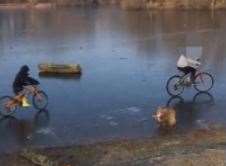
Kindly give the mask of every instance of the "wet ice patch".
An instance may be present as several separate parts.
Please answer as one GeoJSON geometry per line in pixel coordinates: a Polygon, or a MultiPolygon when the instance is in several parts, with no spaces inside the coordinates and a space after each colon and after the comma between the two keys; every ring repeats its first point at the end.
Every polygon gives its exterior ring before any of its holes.
{"type": "Polygon", "coordinates": [[[112,120],[114,118],[110,116],[107,116],[106,119],[108,120],[112,120]]]}
{"type": "Polygon", "coordinates": [[[100,117],[107,120],[112,120],[114,118],[111,116],[105,115],[101,115],[100,117]]]}
{"type": "Polygon", "coordinates": [[[28,134],[30,135],[26,136],[27,141],[28,140],[32,140],[33,136],[32,134],[28,134]]]}
{"type": "Polygon", "coordinates": [[[199,119],[199,120],[196,121],[196,124],[199,128],[203,129],[207,129],[208,130],[209,129],[209,125],[207,121],[199,119]]]}
{"type": "Polygon", "coordinates": [[[56,135],[56,133],[50,128],[42,128],[38,130],[34,133],[43,135],[48,136],[46,135],[50,136],[60,143],[64,142],[56,135]]]}
{"type": "Polygon", "coordinates": [[[101,118],[105,118],[107,116],[103,114],[104,115],[100,115],[101,118]]]}
{"type": "Polygon", "coordinates": [[[145,118],[140,119],[138,122],[142,122],[140,123],[145,122],[146,122],[150,120],[151,119],[145,118]]]}
{"type": "Polygon", "coordinates": [[[126,108],[122,109],[119,109],[118,112],[122,112],[131,113],[138,113],[142,111],[142,109],[138,107],[134,106],[126,108]]]}
{"type": "Polygon", "coordinates": [[[55,133],[51,130],[53,129],[47,128],[42,128],[36,131],[37,134],[50,135],[55,135],[55,133]]]}
{"type": "Polygon", "coordinates": [[[141,109],[138,107],[130,107],[126,109],[129,111],[135,113],[141,112],[141,109]]]}
{"type": "Polygon", "coordinates": [[[95,128],[99,128],[101,126],[97,123],[96,123],[92,126],[95,128]]]}
{"type": "Polygon", "coordinates": [[[110,126],[114,126],[112,127],[118,126],[118,123],[114,121],[111,121],[109,122],[110,126]]]}
{"type": "Polygon", "coordinates": [[[220,123],[213,122],[202,120],[197,120],[196,123],[197,126],[202,129],[211,130],[220,129],[224,128],[224,125],[220,123]]]}
{"type": "Polygon", "coordinates": [[[123,113],[121,112],[126,112],[126,109],[121,109],[123,108],[117,110],[114,112],[123,113]]]}

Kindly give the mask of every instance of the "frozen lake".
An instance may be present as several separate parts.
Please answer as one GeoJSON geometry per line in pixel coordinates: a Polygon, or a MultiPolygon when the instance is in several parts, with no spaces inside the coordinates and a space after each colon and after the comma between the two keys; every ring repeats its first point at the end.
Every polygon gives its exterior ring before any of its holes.
{"type": "Polygon", "coordinates": [[[26,10],[0,11],[0,95],[13,95],[12,84],[16,73],[22,65],[27,64],[31,69],[31,75],[40,80],[41,86],[49,96],[48,113],[37,114],[37,110],[32,108],[19,110],[14,114],[14,118],[0,120],[0,151],[16,150],[26,146],[62,146],[74,144],[84,144],[101,141],[124,138],[134,138],[158,136],[159,134],[156,123],[152,120],[152,115],[158,106],[165,106],[170,99],[165,89],[167,79],[178,72],[176,68],[176,62],[179,56],[178,49],[193,46],[202,48],[203,56],[203,70],[210,72],[215,78],[215,84],[210,93],[193,97],[198,93],[193,89],[186,90],[182,96],[184,102],[178,106],[178,123],[176,132],[184,132],[208,123],[215,123],[224,124],[226,116],[225,106],[226,88],[226,29],[225,12],[221,11],[214,13],[203,11],[172,11],[158,12],[136,11],[125,11],[113,8],[100,8],[96,9],[86,8],[71,8],[46,11],[34,11],[26,10]],[[83,70],[82,76],[78,78],[47,78],[39,77],[37,65],[42,62],[63,63],[80,63],[83,70]],[[208,101],[202,102],[205,98],[208,101]]]}

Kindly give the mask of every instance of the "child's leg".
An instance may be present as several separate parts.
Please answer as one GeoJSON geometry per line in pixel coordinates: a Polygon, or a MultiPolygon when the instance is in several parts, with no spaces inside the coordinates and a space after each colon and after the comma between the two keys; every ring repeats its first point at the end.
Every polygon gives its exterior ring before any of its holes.
{"type": "Polygon", "coordinates": [[[191,67],[190,66],[190,70],[189,68],[191,75],[191,79],[192,83],[195,81],[196,69],[191,67]]]}
{"type": "Polygon", "coordinates": [[[22,103],[22,100],[24,96],[21,92],[19,95],[18,93],[18,95],[14,97],[15,102],[22,103]]]}
{"type": "Polygon", "coordinates": [[[27,91],[25,88],[20,94],[18,97],[18,101],[19,100],[22,107],[29,107],[30,105],[28,102],[26,95],[27,95],[27,91]]]}
{"type": "Polygon", "coordinates": [[[15,103],[19,104],[17,103],[22,104],[24,96],[25,96],[26,92],[25,90],[22,90],[17,92],[15,97],[14,98],[14,102],[17,102],[15,103]]]}

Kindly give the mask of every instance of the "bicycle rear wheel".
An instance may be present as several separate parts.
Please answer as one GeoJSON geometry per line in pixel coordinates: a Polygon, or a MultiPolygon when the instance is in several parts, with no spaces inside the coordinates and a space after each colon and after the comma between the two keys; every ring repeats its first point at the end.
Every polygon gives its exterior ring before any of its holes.
{"type": "Polygon", "coordinates": [[[184,89],[184,87],[182,83],[181,82],[181,76],[177,75],[173,75],[175,76],[170,77],[167,82],[166,88],[169,95],[176,96],[181,95],[179,94],[183,93],[184,89]]]}
{"type": "Polygon", "coordinates": [[[33,97],[32,102],[33,100],[33,104],[36,109],[41,110],[46,108],[48,104],[48,98],[47,94],[43,91],[38,91],[33,97]]]}
{"type": "Polygon", "coordinates": [[[12,104],[11,107],[9,102],[15,102],[13,101],[14,99],[15,98],[8,96],[4,96],[0,98],[0,114],[4,116],[8,116],[13,114],[16,110],[17,108],[17,104],[12,104]]]}
{"type": "Polygon", "coordinates": [[[197,91],[202,92],[206,92],[210,90],[211,89],[212,89],[214,83],[214,79],[212,75],[208,73],[204,72],[201,73],[200,72],[197,76],[196,74],[194,87],[197,91]]]}

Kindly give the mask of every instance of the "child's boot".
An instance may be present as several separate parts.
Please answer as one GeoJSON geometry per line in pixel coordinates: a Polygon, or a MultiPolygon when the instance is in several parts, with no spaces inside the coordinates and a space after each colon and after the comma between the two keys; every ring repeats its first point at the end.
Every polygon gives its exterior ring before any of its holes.
{"type": "Polygon", "coordinates": [[[28,102],[27,98],[25,96],[23,97],[22,98],[22,107],[30,107],[31,106],[28,102]]]}

